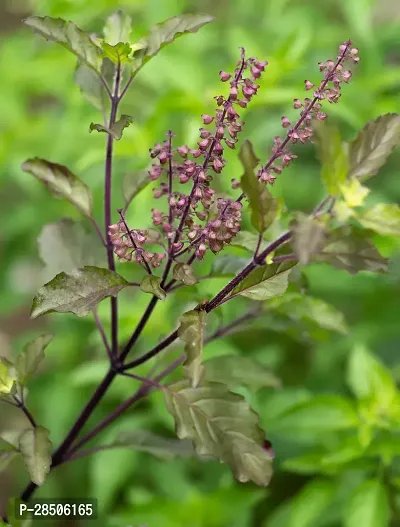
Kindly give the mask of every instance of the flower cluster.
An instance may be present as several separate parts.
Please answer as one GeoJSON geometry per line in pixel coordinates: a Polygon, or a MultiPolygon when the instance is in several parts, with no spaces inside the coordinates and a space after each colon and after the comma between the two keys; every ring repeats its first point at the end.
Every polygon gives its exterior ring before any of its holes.
{"type": "Polygon", "coordinates": [[[114,247],[114,252],[121,262],[134,261],[149,269],[149,265],[155,267],[159,267],[166,256],[166,253],[153,253],[146,250],[143,246],[147,243],[152,243],[148,231],[139,229],[129,230],[121,210],[119,211],[121,218],[119,222],[110,226],[108,232],[109,238],[114,247]]]}
{"type": "MultiPolygon", "coordinates": [[[[223,71],[219,73],[221,82],[230,84],[229,96],[219,95],[215,97],[217,107],[214,116],[202,114],[203,126],[199,130],[199,138],[196,148],[189,148],[186,144],[173,148],[172,143],[173,135],[170,130],[167,134],[167,139],[150,150],[150,157],[157,161],[152,164],[149,174],[152,181],[163,179],[153,193],[154,199],[167,198],[168,209],[165,213],[157,208],[152,210],[153,224],[162,230],[168,242],[168,251],[171,258],[175,258],[183,252],[195,249],[197,258],[202,258],[208,246],[215,253],[220,251],[240,230],[241,204],[230,200],[217,199],[217,218],[212,219],[212,206],[215,202],[215,191],[210,186],[213,179],[213,173],[220,174],[226,164],[224,156],[225,147],[234,149],[244,124],[240,119],[239,111],[250,103],[260,87],[257,83],[265,69],[267,62],[261,62],[252,57],[245,59],[245,50],[242,49],[241,56],[233,75],[223,71]],[[172,183],[176,181],[183,186],[183,190],[172,183]],[[190,192],[186,191],[184,184],[190,185],[190,192]]],[[[128,253],[123,252],[116,232],[112,239],[117,256],[126,260],[126,254],[135,254],[136,260],[141,254],[133,245],[125,231],[121,231],[123,247],[130,248],[128,253]]]]}
{"type": "MultiPolygon", "coordinates": [[[[245,58],[245,51],[242,47],[241,57],[232,75],[224,71],[220,71],[220,81],[230,85],[229,96],[219,95],[215,97],[217,107],[214,115],[202,114],[203,126],[199,130],[199,139],[194,149],[184,145],[172,148],[173,133],[167,132],[167,139],[150,150],[150,155],[154,161],[148,173],[152,181],[163,180],[153,191],[154,199],[167,198],[167,211],[152,209],[153,224],[161,230],[168,243],[168,261],[174,260],[186,252],[195,251],[191,258],[202,259],[208,247],[214,253],[221,251],[240,230],[242,201],[245,196],[241,194],[237,200],[215,198],[215,192],[210,186],[214,174],[220,174],[226,165],[224,153],[226,147],[234,150],[244,123],[239,116],[240,108],[246,108],[260,87],[258,80],[265,70],[267,62],[260,62],[255,57],[245,58]],[[185,185],[190,185],[190,192],[186,190],[185,185]],[[177,188],[174,182],[178,182],[182,186],[177,188]]],[[[340,46],[337,61],[330,60],[318,64],[324,78],[318,86],[307,80],[304,87],[308,91],[313,90],[313,98],[294,99],[293,108],[300,110],[300,118],[292,123],[286,115],[281,118],[282,127],[288,131],[285,138],[275,137],[271,157],[258,171],[259,180],[273,185],[277,175],[297,157],[288,148],[289,143],[306,142],[311,139],[313,131],[311,125],[314,119],[322,121],[328,116],[321,109],[323,100],[333,103],[339,102],[341,83],[350,81],[351,71],[344,68],[344,63],[349,60],[356,64],[359,60],[358,50],[352,47],[350,40],[340,46]]],[[[119,223],[110,227],[110,237],[116,255],[124,261],[134,260],[147,266],[159,266],[166,255],[153,253],[144,250],[143,245],[146,241],[146,231],[129,230],[123,218],[119,223]]],[[[232,188],[240,188],[240,182],[232,180],[232,188]]]]}
{"type": "Polygon", "coordinates": [[[331,60],[318,64],[324,78],[318,87],[309,80],[305,80],[305,91],[313,90],[313,98],[306,98],[302,101],[298,99],[293,100],[293,109],[301,109],[300,118],[293,124],[285,115],[281,119],[282,127],[288,130],[286,138],[275,137],[272,152],[272,156],[260,170],[258,174],[259,179],[267,183],[273,184],[277,175],[297,157],[289,151],[287,146],[289,142],[295,144],[299,141],[304,143],[311,139],[313,132],[311,125],[313,118],[322,121],[326,119],[327,114],[321,111],[321,101],[326,100],[330,103],[337,103],[340,97],[341,83],[349,81],[352,75],[350,70],[344,68],[344,63],[350,59],[353,63],[359,63],[358,49],[351,47],[353,42],[347,41],[340,46],[336,62],[331,60]]]}

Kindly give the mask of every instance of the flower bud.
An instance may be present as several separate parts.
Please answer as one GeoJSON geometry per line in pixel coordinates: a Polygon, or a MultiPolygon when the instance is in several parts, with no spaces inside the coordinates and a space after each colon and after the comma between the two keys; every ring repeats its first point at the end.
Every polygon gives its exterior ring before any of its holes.
{"type": "Polygon", "coordinates": [[[206,114],[202,114],[202,116],[201,116],[205,125],[211,124],[214,119],[215,118],[211,116],[206,114]]]}
{"type": "Polygon", "coordinates": [[[220,71],[219,73],[221,82],[225,82],[228,81],[231,77],[232,76],[228,73],[224,71],[220,71]]]}

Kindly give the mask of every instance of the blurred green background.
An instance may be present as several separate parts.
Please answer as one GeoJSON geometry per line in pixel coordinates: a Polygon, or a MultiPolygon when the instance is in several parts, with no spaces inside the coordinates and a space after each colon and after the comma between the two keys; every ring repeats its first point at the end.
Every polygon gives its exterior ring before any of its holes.
{"type": "MultiPolygon", "coordinates": [[[[66,217],[79,219],[78,213],[66,202],[53,199],[42,185],[19,169],[22,161],[36,155],[68,166],[94,190],[97,217],[101,222],[103,182],[104,135],[87,133],[90,122],[100,120],[99,113],[84,100],[73,80],[75,58],[59,46],[48,44],[22,26],[21,19],[30,14],[68,18],[87,31],[100,32],[106,17],[121,7],[133,17],[133,32],[139,39],[149,26],[171,16],[187,12],[204,12],[215,16],[215,22],[169,46],[144,68],[135,81],[120,111],[134,116],[134,122],[117,145],[114,180],[114,210],[121,205],[123,174],[148,167],[148,149],[162,140],[170,127],[182,142],[194,144],[201,124],[200,113],[213,113],[215,96],[221,93],[218,72],[222,69],[232,72],[242,45],[249,55],[270,61],[258,95],[243,115],[247,124],[241,138],[251,138],[260,157],[266,159],[274,136],[281,133],[280,117],[289,114],[293,97],[303,98],[303,80],[319,80],[317,62],[336,57],[338,45],[350,37],[360,49],[361,61],[349,86],[344,86],[340,104],[328,106],[329,119],[340,127],[345,139],[351,139],[368,120],[400,109],[400,5],[394,1],[348,0],[206,0],[0,0],[0,355],[13,357],[27,341],[46,331],[56,334],[46,353],[48,359],[30,388],[28,406],[39,422],[50,429],[53,444],[57,446],[90,396],[106,368],[105,353],[91,316],[79,320],[71,315],[50,315],[33,322],[29,320],[31,298],[45,280],[35,241],[44,225],[66,217]]],[[[302,326],[294,324],[284,332],[271,321],[207,346],[206,357],[235,352],[260,358],[282,379],[283,390],[263,389],[256,394],[242,390],[261,414],[261,422],[276,450],[275,473],[269,489],[234,482],[228,468],[217,463],[183,459],[163,460],[135,451],[115,450],[74,462],[57,469],[39,491],[37,497],[97,497],[102,517],[89,525],[167,527],[340,527],[346,514],[347,498],[362,480],[376,475],[378,464],[373,458],[347,464],[344,453],[335,470],[295,470],[285,462],[319,445],[340,453],[342,439],[335,436],[303,438],[296,427],[280,427],[280,413],[292,404],[326,393],[352,397],[345,380],[349,353],[361,343],[391,369],[396,380],[400,380],[399,329],[400,266],[396,265],[390,275],[348,274],[321,264],[307,267],[311,294],[333,304],[344,313],[351,331],[346,336],[320,331],[310,337],[302,326]],[[319,502],[315,515],[303,512],[319,502]],[[311,483],[318,489],[307,503],[311,483]]],[[[314,145],[296,148],[299,159],[279,177],[275,190],[291,209],[310,211],[323,194],[314,145]]],[[[150,429],[171,438],[173,427],[159,394],[134,407],[101,436],[103,441],[113,438],[120,430],[150,429]]],[[[160,302],[135,351],[143,352],[175,326],[177,317],[191,301],[185,289],[165,304],[160,302]]],[[[399,151],[369,184],[375,201],[400,202],[399,151]]],[[[121,337],[128,337],[149,299],[130,290],[121,294],[121,337]]],[[[28,480],[23,466],[19,460],[0,478],[0,499],[2,507],[9,496],[18,494],[28,480]]],[[[137,388],[133,380],[123,379],[116,382],[91,423],[101,418],[137,388]]],[[[148,187],[127,215],[131,226],[142,228],[149,224],[152,194],[148,187]]],[[[25,427],[24,416],[2,404],[0,428],[25,427]]],[[[240,164],[233,153],[224,180],[240,176],[240,164]]],[[[200,300],[215,292],[225,281],[216,279],[199,291],[200,300]]],[[[395,253],[396,245],[384,238],[376,240],[384,256],[395,253]]],[[[243,308],[240,302],[223,309],[227,320],[243,308]]],[[[108,329],[108,301],[99,306],[99,313],[108,329]]],[[[394,454],[400,454],[400,436],[395,436],[394,454]]],[[[394,460],[390,469],[399,478],[400,469],[394,460]]],[[[135,276],[136,272],[121,266],[120,271],[135,276]]],[[[400,525],[400,518],[393,514],[392,525],[400,525]]],[[[218,324],[217,316],[209,322],[211,328],[218,324]]],[[[390,503],[396,508],[395,492],[390,503]]]]}

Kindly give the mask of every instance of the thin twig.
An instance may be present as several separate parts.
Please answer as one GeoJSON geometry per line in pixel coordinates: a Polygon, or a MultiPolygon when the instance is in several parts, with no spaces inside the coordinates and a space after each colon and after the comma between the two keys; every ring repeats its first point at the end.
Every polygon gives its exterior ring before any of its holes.
{"type": "Polygon", "coordinates": [[[113,361],[113,357],[111,349],[109,345],[105,331],[102,323],[98,315],[97,309],[95,306],[92,311],[96,325],[100,333],[102,340],[107,352],[109,358],[111,362],[113,361]]]}
{"type": "Polygon", "coordinates": [[[99,226],[95,219],[92,217],[89,218],[95,229],[104,247],[107,247],[107,244],[99,226]]]}
{"type": "Polygon", "coordinates": [[[18,398],[18,397],[14,395],[12,396],[16,404],[14,405],[21,409],[31,424],[33,428],[36,428],[37,426],[36,422],[31,413],[25,405],[23,401],[18,398]]]}

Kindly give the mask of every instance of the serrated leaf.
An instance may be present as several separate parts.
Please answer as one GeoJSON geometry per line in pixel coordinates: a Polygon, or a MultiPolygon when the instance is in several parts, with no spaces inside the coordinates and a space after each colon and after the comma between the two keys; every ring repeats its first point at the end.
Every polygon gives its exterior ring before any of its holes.
{"type": "Polygon", "coordinates": [[[110,45],[108,42],[103,42],[102,45],[103,55],[115,64],[122,64],[130,60],[129,55],[133,52],[129,43],[120,42],[114,45],[110,45]]]}
{"type": "Polygon", "coordinates": [[[382,482],[377,479],[373,479],[363,482],[358,486],[349,498],[344,511],[343,524],[346,527],[388,527],[389,523],[389,517],[390,513],[388,496],[385,487],[382,482]]]}
{"type": "Polygon", "coordinates": [[[249,357],[238,356],[234,355],[224,355],[212,358],[204,362],[205,374],[205,380],[213,382],[219,382],[224,384],[231,388],[236,388],[239,386],[244,386],[249,387],[253,392],[265,387],[277,388],[281,386],[280,380],[264,365],[249,357]]]}
{"type": "Polygon", "coordinates": [[[184,350],[186,354],[186,358],[183,366],[186,377],[190,380],[192,387],[198,387],[204,376],[204,368],[202,364],[202,357],[205,320],[205,312],[198,310],[192,310],[183,314],[179,319],[180,325],[178,329],[178,337],[185,343],[184,350]]]}
{"type": "Polygon", "coordinates": [[[380,203],[367,210],[362,214],[357,216],[357,219],[363,227],[370,229],[383,236],[400,236],[400,207],[396,204],[388,204],[380,203]]]}
{"type": "Polygon", "coordinates": [[[53,335],[47,334],[38,337],[33,341],[27,344],[22,352],[18,356],[16,360],[16,368],[18,377],[18,381],[21,385],[26,384],[29,379],[36,371],[40,363],[45,357],[44,350],[53,338],[53,335]]]}
{"type": "Polygon", "coordinates": [[[100,73],[102,59],[100,49],[94,43],[90,37],[90,35],[71,22],[58,18],[33,16],[23,21],[47,40],[59,43],[77,56],[79,60],[94,70],[100,73]]]}
{"type": "Polygon", "coordinates": [[[122,186],[123,194],[126,206],[130,204],[135,197],[143,190],[148,186],[151,181],[149,174],[145,171],[140,171],[136,172],[130,173],[125,174],[122,182],[122,186]]]}
{"type": "Polygon", "coordinates": [[[322,516],[332,501],[337,489],[335,482],[324,479],[315,479],[303,486],[301,490],[291,501],[291,507],[289,521],[287,527],[308,527],[313,524],[315,520],[322,516]]]}
{"type": "Polygon", "coordinates": [[[349,164],[348,153],[346,145],[342,143],[342,138],[338,129],[324,122],[316,124],[316,135],[318,152],[318,156],[321,162],[321,177],[327,188],[329,194],[335,196],[340,193],[340,185],[344,183],[348,174],[349,168],[349,164]]]}
{"type": "Polygon", "coordinates": [[[340,269],[343,269],[352,274],[365,270],[375,272],[383,272],[387,271],[388,260],[382,257],[376,248],[363,232],[348,226],[334,229],[330,234],[327,242],[323,249],[315,258],[318,261],[329,263],[340,269]]]}
{"type": "Polygon", "coordinates": [[[100,302],[105,298],[109,296],[116,296],[120,290],[129,284],[123,277],[112,271],[105,269],[92,266],[86,266],[83,268],[74,270],[69,273],[62,272],[40,289],[34,299],[31,312],[31,318],[36,318],[41,315],[53,312],[71,312],[81,317],[86,315],[100,302]]]}
{"type": "Polygon", "coordinates": [[[157,55],[160,50],[166,45],[173,42],[179,37],[185,34],[197,32],[203,26],[213,20],[213,17],[203,14],[187,14],[170,18],[156,25],[152,28],[147,36],[131,47],[134,53],[134,73],[139,70],[142,66],[152,58],[157,55]]]}
{"type": "Polygon", "coordinates": [[[83,267],[86,265],[96,265],[101,266],[104,262],[104,247],[97,235],[93,232],[87,233],[81,224],[68,219],[64,219],[56,223],[45,225],[42,229],[37,241],[40,258],[46,266],[44,270],[44,280],[49,280],[57,274],[63,271],[67,273],[77,268],[83,267]]]}
{"type": "Polygon", "coordinates": [[[291,226],[292,232],[291,242],[295,253],[298,259],[301,264],[307,264],[310,260],[313,254],[318,253],[323,246],[326,240],[327,234],[326,228],[324,224],[321,220],[311,217],[302,213],[298,213],[295,220],[291,226]]]}
{"type": "Polygon", "coordinates": [[[243,258],[232,255],[222,255],[217,257],[213,262],[210,274],[210,276],[215,277],[222,276],[235,276],[251,261],[247,258],[243,258]]]}
{"type": "Polygon", "coordinates": [[[196,452],[202,456],[211,456],[229,465],[235,477],[241,482],[254,481],[257,485],[265,486],[269,483],[272,473],[272,460],[268,452],[262,448],[265,433],[258,427],[258,417],[241,395],[229,392],[224,384],[214,383],[209,383],[197,388],[190,387],[186,380],[163,388],[167,408],[174,418],[177,436],[182,439],[188,438],[194,441],[196,452]]]}
{"type": "Polygon", "coordinates": [[[161,286],[162,279],[153,275],[146,275],[143,279],[140,286],[141,290],[144,292],[152,294],[161,300],[165,300],[167,295],[164,290],[161,286]]]}
{"type": "Polygon", "coordinates": [[[352,208],[356,207],[360,207],[364,202],[370,191],[367,187],[363,186],[358,179],[354,178],[350,178],[343,184],[339,185],[340,190],[343,196],[345,202],[348,206],[352,208]]]}
{"type": "Polygon", "coordinates": [[[191,266],[187,264],[183,263],[177,263],[173,269],[173,278],[183,283],[188,286],[192,286],[198,283],[199,281],[195,275],[191,266]]]}
{"type": "Polygon", "coordinates": [[[241,186],[249,201],[251,210],[251,222],[255,229],[260,233],[264,233],[276,217],[279,209],[279,205],[278,200],[273,197],[267,189],[266,184],[262,183],[258,180],[254,170],[258,164],[259,160],[255,155],[251,142],[246,139],[240,151],[239,157],[242,163],[244,170],[244,174],[241,179],[241,186]]]}
{"type": "Polygon", "coordinates": [[[2,394],[8,394],[12,391],[14,384],[16,380],[16,372],[14,364],[12,363],[4,357],[0,357],[0,398],[2,394]]]}
{"type": "Polygon", "coordinates": [[[115,140],[119,140],[122,138],[123,130],[131,125],[133,121],[132,117],[128,115],[121,115],[120,119],[113,124],[110,128],[100,124],[92,122],[89,127],[89,133],[95,130],[99,132],[104,132],[111,135],[115,140]]]}
{"type": "Polygon", "coordinates": [[[281,297],[272,299],[268,303],[268,310],[282,314],[293,320],[300,321],[307,321],[312,324],[316,324],[322,328],[331,331],[336,331],[343,334],[347,334],[348,330],[343,313],[339,311],[331,305],[320,299],[297,293],[288,293],[281,297]]]}
{"type": "Polygon", "coordinates": [[[298,262],[289,261],[288,262],[276,263],[258,267],[253,271],[232,291],[231,296],[242,295],[254,300],[262,301],[272,297],[282,295],[286,290],[288,286],[288,277],[292,269],[298,262]]]}
{"type": "Polygon", "coordinates": [[[350,168],[349,177],[355,177],[364,180],[371,176],[375,175],[386,162],[387,158],[400,141],[400,115],[393,113],[388,113],[368,122],[364,128],[359,133],[355,140],[349,144],[349,150],[350,168]]]}
{"type": "Polygon", "coordinates": [[[25,430],[21,435],[19,441],[19,449],[23,458],[25,466],[30,476],[32,482],[39,486],[43,484],[47,475],[50,471],[51,461],[51,454],[50,452],[52,443],[49,439],[49,431],[40,425],[34,428],[25,430]]]}
{"type": "Polygon", "coordinates": [[[195,455],[192,441],[186,439],[182,440],[165,438],[147,431],[139,430],[133,430],[120,433],[115,442],[111,443],[107,448],[122,447],[127,447],[132,448],[136,451],[149,453],[161,459],[171,460],[177,457],[191,457],[195,455]]]}
{"type": "Polygon", "coordinates": [[[111,45],[115,45],[121,42],[129,42],[130,40],[132,24],[132,20],[130,16],[122,10],[118,10],[107,18],[106,24],[104,28],[104,35],[106,42],[111,45]]]}
{"type": "Polygon", "coordinates": [[[331,433],[334,431],[357,428],[359,424],[359,418],[356,410],[351,400],[340,396],[332,395],[319,395],[308,401],[294,405],[283,413],[279,415],[279,419],[274,423],[274,429],[283,432],[293,434],[301,433],[311,435],[315,434],[331,433]]]}
{"type": "Polygon", "coordinates": [[[91,217],[92,211],[92,194],[88,186],[73,174],[67,167],[38,158],[34,158],[28,160],[22,164],[22,170],[31,174],[45,184],[56,197],[66,199],[79,209],[86,216],[91,217]]]}
{"type": "Polygon", "coordinates": [[[11,461],[18,455],[18,451],[16,447],[1,437],[0,438],[0,473],[5,470],[11,461]]]}

